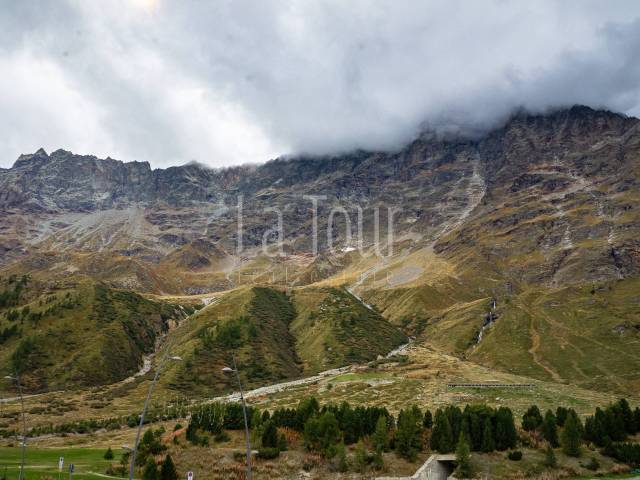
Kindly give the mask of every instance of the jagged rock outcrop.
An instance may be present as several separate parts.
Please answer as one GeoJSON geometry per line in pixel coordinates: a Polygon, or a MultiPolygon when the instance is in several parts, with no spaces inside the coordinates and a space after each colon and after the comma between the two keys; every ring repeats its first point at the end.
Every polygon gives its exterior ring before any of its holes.
{"type": "MultiPolygon", "coordinates": [[[[544,115],[516,114],[502,127],[478,139],[439,139],[424,135],[397,152],[358,152],[324,157],[279,158],[261,165],[212,170],[197,164],[152,170],[147,162],[128,162],[77,155],[61,150],[22,155],[10,169],[0,170],[0,246],[5,264],[36,250],[114,251],[154,269],[165,261],[190,269],[222,268],[224,256],[233,254],[237,241],[238,198],[242,195],[243,243],[246,248],[259,247],[277,219],[264,208],[275,207],[282,211],[287,253],[309,253],[312,248],[312,204],[304,195],[322,195],[319,249],[328,249],[326,217],[331,206],[350,208],[352,230],[357,229],[355,206],[363,209],[364,244],[371,247],[375,227],[373,208],[377,206],[395,208],[394,222],[395,238],[404,241],[402,248],[414,249],[432,245],[437,254],[463,266],[493,263],[514,282],[557,284],[575,280],[586,281],[635,275],[638,271],[639,232],[637,206],[640,183],[640,125],[637,119],[584,107],[575,107],[544,115]],[[214,244],[216,254],[203,253],[184,246],[203,239],[214,244]]],[[[336,215],[336,241],[345,240],[344,219],[336,215]]],[[[386,225],[385,209],[380,224],[386,225]]]]}

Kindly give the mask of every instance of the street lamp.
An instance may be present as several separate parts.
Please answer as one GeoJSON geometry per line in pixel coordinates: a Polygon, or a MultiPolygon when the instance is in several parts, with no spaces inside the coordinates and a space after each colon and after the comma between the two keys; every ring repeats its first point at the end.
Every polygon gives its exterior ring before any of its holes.
{"type": "Polygon", "coordinates": [[[17,386],[21,403],[22,431],[21,459],[20,471],[19,475],[18,480],[24,480],[24,469],[26,453],[26,421],[24,403],[24,399],[21,385],[18,372],[16,372],[15,377],[8,375],[3,378],[11,381],[15,381],[17,386]]]}
{"type": "Polygon", "coordinates": [[[238,384],[240,390],[240,394],[243,411],[245,431],[246,445],[246,452],[247,474],[247,480],[252,480],[251,455],[250,434],[249,436],[248,420],[246,406],[242,386],[239,375],[234,355],[232,354],[233,369],[229,367],[225,367],[221,370],[226,374],[230,374],[235,373],[238,384]]]}
{"type": "Polygon", "coordinates": [[[162,358],[157,368],[152,382],[148,390],[142,412],[140,416],[140,420],[137,431],[134,446],[132,450],[131,460],[129,474],[129,480],[134,480],[134,475],[135,464],[142,428],[144,423],[144,419],[152,393],[162,370],[165,364],[168,360],[176,361],[180,361],[183,359],[178,356],[170,356],[169,353],[170,348],[167,348],[165,355],[162,358]]]}

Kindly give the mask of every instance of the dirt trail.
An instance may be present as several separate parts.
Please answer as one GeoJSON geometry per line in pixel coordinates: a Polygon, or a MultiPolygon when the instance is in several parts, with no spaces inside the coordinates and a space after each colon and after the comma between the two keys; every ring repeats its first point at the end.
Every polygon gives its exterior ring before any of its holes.
{"type": "Polygon", "coordinates": [[[533,315],[529,314],[530,319],[530,323],[529,328],[532,345],[528,351],[532,356],[534,362],[546,371],[552,378],[555,382],[560,383],[564,383],[563,379],[559,374],[544,363],[538,353],[541,343],[540,336],[534,326],[534,319],[533,315]]]}

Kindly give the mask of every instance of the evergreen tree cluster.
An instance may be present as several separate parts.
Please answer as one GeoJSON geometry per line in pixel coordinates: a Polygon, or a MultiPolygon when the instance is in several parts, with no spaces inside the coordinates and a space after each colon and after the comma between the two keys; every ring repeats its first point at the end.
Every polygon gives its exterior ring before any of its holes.
{"type": "Polygon", "coordinates": [[[296,409],[287,409],[281,408],[274,411],[271,418],[277,427],[286,427],[303,433],[306,425],[310,418],[318,417],[327,412],[332,413],[343,436],[344,443],[348,445],[355,443],[363,437],[372,435],[375,431],[378,420],[381,416],[390,419],[390,415],[386,408],[358,406],[354,408],[346,401],[339,405],[330,404],[320,407],[318,400],[312,397],[302,400],[296,409]]]}
{"type": "Polygon", "coordinates": [[[411,461],[415,460],[419,451],[423,450],[423,441],[422,434],[424,426],[424,417],[418,407],[414,405],[408,409],[400,411],[398,416],[397,427],[395,438],[395,451],[401,456],[411,461]]]}
{"type": "Polygon", "coordinates": [[[141,466],[145,465],[149,459],[150,459],[166,450],[166,446],[162,445],[161,438],[165,431],[163,427],[156,429],[150,429],[146,430],[139,444],[136,459],[136,465],[141,466]]]}
{"type": "MultiPolygon", "coordinates": [[[[242,404],[234,402],[228,403],[213,402],[215,403],[202,404],[194,408],[191,414],[191,418],[187,427],[186,436],[187,440],[195,444],[206,444],[208,441],[208,437],[202,437],[197,433],[200,431],[207,432],[217,436],[221,434],[225,430],[244,430],[244,414],[242,404]]],[[[255,422],[256,413],[260,415],[258,410],[251,406],[247,406],[247,421],[249,428],[252,428],[252,422],[255,422]]]]}
{"type": "Polygon", "coordinates": [[[15,324],[10,327],[7,327],[1,330],[0,331],[0,344],[1,344],[5,342],[14,336],[18,335],[18,328],[15,324]]]}
{"type": "Polygon", "coordinates": [[[630,459],[628,463],[633,463],[635,447],[633,443],[624,443],[628,437],[640,432],[640,406],[633,410],[626,399],[622,399],[602,409],[598,407],[593,415],[586,418],[584,425],[574,410],[561,407],[557,407],[555,415],[550,409],[542,416],[537,406],[530,407],[522,417],[522,426],[524,430],[540,432],[551,448],[561,446],[564,453],[570,456],[580,456],[581,452],[580,448],[583,441],[590,442],[603,449],[603,454],[618,459],[625,458],[630,459]]]}
{"type": "Polygon", "coordinates": [[[609,443],[602,451],[603,455],[608,456],[634,467],[640,467],[640,443],[623,442],[619,443],[609,443]]]}
{"type": "Polygon", "coordinates": [[[640,408],[636,408],[633,412],[626,399],[622,399],[604,409],[597,408],[594,415],[587,418],[585,422],[585,432],[584,436],[586,440],[592,442],[598,446],[603,447],[612,442],[621,442],[626,440],[629,435],[633,435],[640,431],[640,408]]]}
{"type": "Polygon", "coordinates": [[[155,459],[153,457],[149,457],[146,461],[142,474],[142,480],[177,480],[178,476],[175,465],[170,455],[167,455],[161,464],[159,470],[155,459]]]}
{"type": "Polygon", "coordinates": [[[452,453],[459,441],[462,434],[471,451],[481,451],[487,453],[497,450],[503,451],[515,447],[517,440],[517,434],[513,415],[510,409],[506,407],[501,407],[494,409],[485,405],[467,405],[463,411],[453,405],[436,411],[434,424],[430,439],[431,449],[443,453],[452,453]]]}
{"type": "Polygon", "coordinates": [[[8,285],[0,294],[0,309],[8,308],[17,306],[19,304],[21,295],[29,280],[27,275],[22,276],[19,278],[14,275],[8,278],[8,285]]]}

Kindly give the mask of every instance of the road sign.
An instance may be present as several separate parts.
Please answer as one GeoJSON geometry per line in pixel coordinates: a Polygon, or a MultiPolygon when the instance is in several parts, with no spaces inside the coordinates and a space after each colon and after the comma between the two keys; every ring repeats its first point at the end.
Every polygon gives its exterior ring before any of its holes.
{"type": "Polygon", "coordinates": [[[64,457],[60,457],[58,467],[59,467],[59,471],[62,471],[64,464],[64,457]]]}
{"type": "Polygon", "coordinates": [[[187,474],[187,480],[193,480],[194,476],[193,472],[191,471],[190,470],[187,474]]]}

